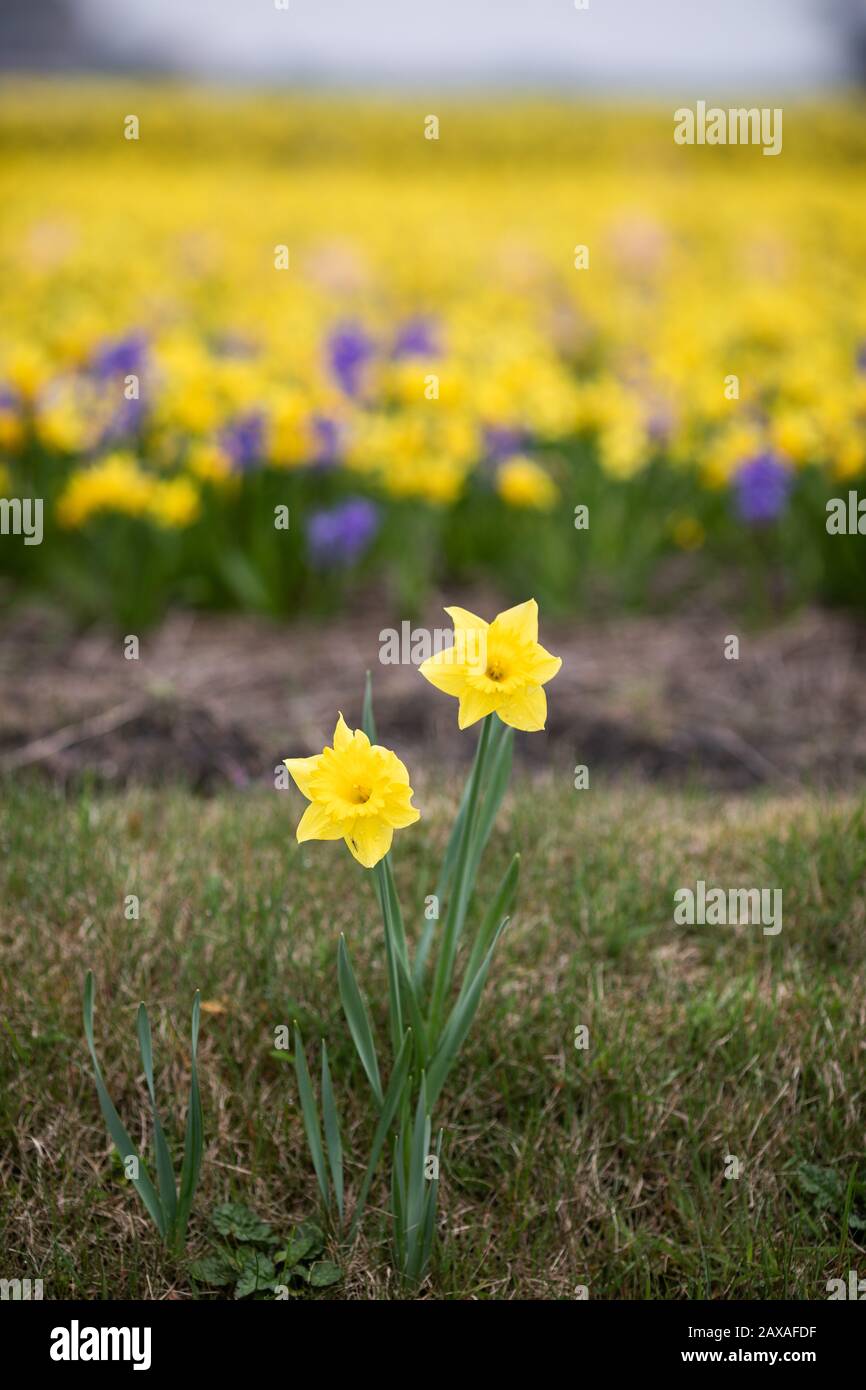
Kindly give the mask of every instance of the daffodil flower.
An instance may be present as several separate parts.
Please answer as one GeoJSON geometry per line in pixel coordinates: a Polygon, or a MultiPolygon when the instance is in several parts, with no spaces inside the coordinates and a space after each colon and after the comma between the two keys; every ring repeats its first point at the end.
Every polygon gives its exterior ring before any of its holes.
{"type": "Polygon", "coordinates": [[[458,725],[463,729],[495,712],[504,723],[524,732],[544,729],[548,705],[543,687],[560,669],[561,659],[552,655],[538,643],[538,606],[532,599],[500,613],[490,624],[459,606],[444,609],[454,622],[454,645],[437,653],[421,664],[419,672],[437,688],[459,699],[458,725]]]}
{"type": "Polygon", "coordinates": [[[353,856],[366,868],[373,868],[390,850],[394,830],[406,827],[419,820],[420,812],[411,805],[412,792],[406,767],[393,752],[382,746],[373,744],[362,730],[350,731],[340,713],[335,730],[332,747],[326,747],[320,755],[283,760],[300,791],[310,802],[297,828],[297,841],[344,839],[353,856]]]}

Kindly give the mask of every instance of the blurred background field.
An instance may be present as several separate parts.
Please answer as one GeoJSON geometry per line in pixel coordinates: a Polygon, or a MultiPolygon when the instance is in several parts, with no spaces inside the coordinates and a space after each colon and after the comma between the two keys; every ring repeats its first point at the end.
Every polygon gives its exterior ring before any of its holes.
{"type": "Polygon", "coordinates": [[[45,498],[45,543],[0,549],[4,589],[59,598],[77,617],[142,628],[173,606],[245,609],[282,616],[339,610],[364,588],[403,616],[414,616],[431,590],[484,582],[511,598],[531,591],[550,612],[669,608],[710,592],[733,612],[768,619],[808,599],[862,606],[866,573],[862,537],[826,534],[826,501],[862,484],[866,470],[866,214],[862,178],[866,118],[856,100],[786,106],[783,155],[765,159],[758,148],[676,147],[670,110],[519,98],[440,102],[440,139],[424,139],[427,107],[401,100],[53,81],[8,86],[0,104],[0,135],[10,151],[0,183],[0,440],[5,494],[45,498]],[[124,139],[124,117],[139,119],[140,139],[124,139]],[[587,247],[588,267],[575,268],[575,247],[587,247]]]}
{"type": "MultiPolygon", "coordinates": [[[[458,600],[486,614],[533,593],[567,662],[549,733],[574,761],[724,786],[848,784],[863,771],[865,538],[826,532],[826,505],[866,482],[866,313],[862,6],[733,2],[724,15],[665,0],[651,13],[629,0],[579,14],[551,1],[409,10],[378,0],[362,16],[348,3],[241,11],[230,2],[130,5],[120,27],[99,0],[53,0],[42,8],[0,3],[0,59],[8,75],[0,99],[0,494],[45,499],[43,544],[0,536],[0,764],[12,771],[34,765],[65,781],[90,769],[107,781],[152,780],[182,768],[196,787],[268,776],[288,725],[309,750],[319,741],[319,709],[353,698],[366,667],[377,669],[383,628],[443,625],[442,602],[458,600]],[[783,149],[676,146],[672,111],[701,97],[724,104],[781,106],[783,149]],[[120,637],[143,637],[142,661],[124,662],[120,637]],[[743,661],[722,661],[725,636],[743,635],[743,661]]],[[[411,743],[458,751],[448,731],[414,694],[414,671],[383,667],[375,679],[386,728],[411,743]]]]}

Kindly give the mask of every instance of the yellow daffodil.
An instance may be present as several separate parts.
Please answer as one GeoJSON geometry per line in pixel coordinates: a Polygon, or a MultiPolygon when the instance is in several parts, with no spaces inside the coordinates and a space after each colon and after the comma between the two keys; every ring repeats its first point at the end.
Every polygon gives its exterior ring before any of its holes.
{"type": "Polygon", "coordinates": [[[559,496],[558,489],[548,473],[532,460],[522,457],[513,457],[499,467],[496,480],[497,491],[506,503],[512,507],[548,510],[555,504],[559,496]]]}
{"type": "Polygon", "coordinates": [[[109,455],[91,466],[77,470],[71,474],[57,505],[57,517],[61,526],[74,528],[84,525],[95,513],[113,512],[134,516],[146,516],[153,499],[155,481],[152,476],[142,470],[134,456],[124,451],[109,455]]]}
{"type": "Polygon", "coordinates": [[[372,745],[363,730],[349,730],[340,713],[334,734],[333,747],[326,747],[320,755],[285,760],[285,764],[299,789],[310,802],[297,828],[298,843],[313,839],[329,840],[344,839],[353,856],[366,868],[373,868],[390,850],[394,830],[407,827],[419,819],[421,813],[411,805],[412,792],[406,767],[393,752],[380,745],[372,745]]]}
{"type": "Polygon", "coordinates": [[[167,528],[182,528],[192,524],[197,518],[200,512],[200,497],[197,489],[189,479],[179,477],[159,482],[155,488],[149,511],[153,519],[159,524],[167,528]]]}
{"type": "Polygon", "coordinates": [[[505,724],[524,731],[537,731],[544,728],[547,712],[546,696],[542,687],[558,673],[562,662],[538,644],[538,606],[532,599],[501,613],[490,623],[459,607],[445,608],[454,623],[455,644],[428,658],[419,668],[422,675],[440,690],[459,699],[458,725],[462,730],[495,711],[505,724]]]}

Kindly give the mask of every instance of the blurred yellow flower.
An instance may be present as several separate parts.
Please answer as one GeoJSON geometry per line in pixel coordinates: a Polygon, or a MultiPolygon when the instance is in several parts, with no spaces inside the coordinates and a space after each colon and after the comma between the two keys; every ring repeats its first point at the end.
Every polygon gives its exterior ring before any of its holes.
{"type": "Polygon", "coordinates": [[[61,526],[70,528],[81,527],[96,513],[111,512],[140,517],[147,514],[153,501],[155,480],[141,469],[132,455],[119,452],[108,456],[92,466],[76,470],[70,477],[57,503],[57,519],[61,526]]]}
{"type": "Polygon", "coordinates": [[[158,524],[168,528],[182,528],[188,526],[198,517],[201,505],[199,492],[191,481],[185,477],[156,482],[148,509],[149,513],[158,524]]]}
{"type": "Polygon", "coordinates": [[[217,485],[225,484],[233,480],[231,459],[215,442],[194,442],[189,449],[186,461],[187,469],[200,481],[217,485]]]}
{"type": "Polygon", "coordinates": [[[519,455],[509,459],[498,468],[496,478],[496,488],[502,499],[512,507],[549,510],[559,498],[559,490],[547,472],[531,459],[519,455]]]}

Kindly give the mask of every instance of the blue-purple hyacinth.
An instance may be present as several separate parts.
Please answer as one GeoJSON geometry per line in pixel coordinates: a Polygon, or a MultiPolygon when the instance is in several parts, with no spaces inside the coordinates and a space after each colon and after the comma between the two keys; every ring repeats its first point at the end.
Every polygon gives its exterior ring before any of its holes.
{"type": "Polygon", "coordinates": [[[352,498],[334,507],[313,513],[307,521],[307,540],[311,561],[318,569],[339,568],[349,566],[359,559],[375,536],[379,523],[378,508],[370,501],[363,498],[352,498]]]}
{"type": "Polygon", "coordinates": [[[341,389],[348,395],[354,397],[360,394],[364,381],[365,370],[375,350],[375,346],[362,327],[355,323],[343,323],[332,330],[327,341],[327,356],[329,368],[341,389]]]}
{"type": "Polygon", "coordinates": [[[131,399],[124,399],[113,413],[102,435],[101,444],[106,445],[130,438],[140,432],[147,409],[147,402],[143,397],[131,399]]]}
{"type": "Polygon", "coordinates": [[[91,362],[91,368],[97,377],[105,379],[115,376],[140,374],[145,362],[147,345],[145,337],[139,333],[133,333],[123,337],[104,341],[95,352],[91,362]]]}
{"type": "Polygon", "coordinates": [[[233,468],[238,471],[244,471],[261,461],[264,449],[265,420],[259,412],[251,412],[233,418],[226,426],[221,435],[221,446],[231,460],[233,468]]]}
{"type": "Polygon", "coordinates": [[[739,517],[748,524],[755,525],[767,524],[776,520],[785,509],[791,484],[791,471],[771,453],[764,453],[744,462],[734,476],[735,503],[739,517]]]}
{"type": "Polygon", "coordinates": [[[340,461],[341,445],[341,432],[337,421],[331,417],[315,412],[310,419],[314,442],[314,448],[312,459],[313,464],[320,467],[332,467],[340,461]]]}
{"type": "Polygon", "coordinates": [[[526,448],[529,442],[529,437],[526,431],[518,427],[503,425],[486,425],[484,431],[485,452],[489,458],[498,463],[506,461],[510,457],[522,453],[526,448]]]}
{"type": "Polygon", "coordinates": [[[438,356],[440,352],[440,346],[434,322],[430,318],[417,314],[405,321],[399,328],[392,351],[393,358],[422,357],[438,356]]]}

